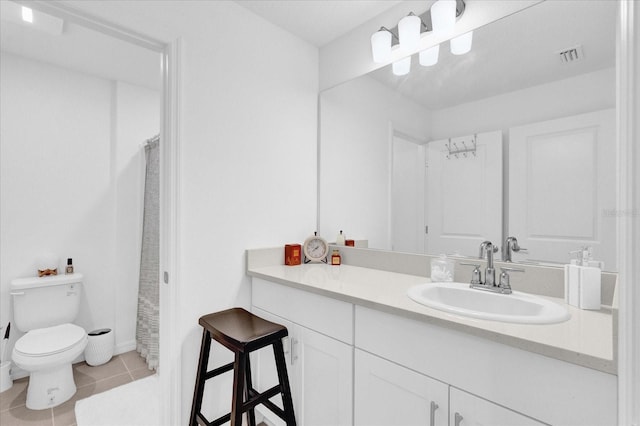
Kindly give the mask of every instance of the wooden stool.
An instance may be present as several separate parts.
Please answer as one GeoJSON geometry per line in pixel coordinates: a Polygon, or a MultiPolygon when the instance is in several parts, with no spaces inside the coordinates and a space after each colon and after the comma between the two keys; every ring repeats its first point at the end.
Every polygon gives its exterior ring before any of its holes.
{"type": "Polygon", "coordinates": [[[202,316],[198,323],[204,328],[190,420],[190,426],[204,425],[215,426],[231,421],[231,426],[242,426],[242,413],[248,412],[249,426],[256,426],[254,408],[257,404],[262,404],[284,420],[288,426],[296,425],[282,342],[282,338],[288,335],[287,327],[264,320],[241,308],[234,308],[202,316]],[[234,374],[231,412],[211,422],[200,413],[202,403],[205,381],[233,369],[234,374]],[[269,345],[273,346],[278,376],[279,384],[259,394],[252,386],[250,359],[249,353],[269,345]],[[235,360],[228,364],[207,372],[211,342],[212,338],[235,353],[235,360]],[[279,393],[282,395],[284,411],[268,399],[279,393]]]}

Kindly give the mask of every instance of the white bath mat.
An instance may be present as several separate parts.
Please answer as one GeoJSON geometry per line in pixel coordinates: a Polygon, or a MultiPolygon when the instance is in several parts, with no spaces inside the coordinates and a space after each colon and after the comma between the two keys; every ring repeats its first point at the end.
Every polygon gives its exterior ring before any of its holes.
{"type": "Polygon", "coordinates": [[[76,402],[75,409],[76,421],[78,426],[157,426],[159,422],[159,380],[156,374],[149,377],[135,381],[89,397],[76,402]]]}

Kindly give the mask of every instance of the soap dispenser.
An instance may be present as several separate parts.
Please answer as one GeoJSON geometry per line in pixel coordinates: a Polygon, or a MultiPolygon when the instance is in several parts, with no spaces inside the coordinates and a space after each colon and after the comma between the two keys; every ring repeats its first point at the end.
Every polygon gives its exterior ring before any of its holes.
{"type": "Polygon", "coordinates": [[[336,238],[336,245],[344,246],[345,244],[345,237],[342,230],[340,230],[340,231],[336,238]]]}

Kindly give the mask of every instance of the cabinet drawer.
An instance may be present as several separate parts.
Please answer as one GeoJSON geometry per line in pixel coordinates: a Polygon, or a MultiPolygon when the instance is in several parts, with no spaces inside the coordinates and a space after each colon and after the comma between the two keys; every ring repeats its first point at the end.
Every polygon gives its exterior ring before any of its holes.
{"type": "Polygon", "coordinates": [[[348,344],[353,344],[353,304],[337,300],[278,284],[254,277],[252,281],[252,305],[259,308],[277,315],[298,324],[321,333],[348,344]]]}

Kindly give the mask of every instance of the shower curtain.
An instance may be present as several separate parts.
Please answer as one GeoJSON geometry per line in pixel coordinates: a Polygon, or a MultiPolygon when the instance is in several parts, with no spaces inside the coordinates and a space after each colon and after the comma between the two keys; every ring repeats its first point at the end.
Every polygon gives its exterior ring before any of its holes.
{"type": "Polygon", "coordinates": [[[137,318],[136,335],[137,350],[146,360],[149,369],[157,369],[159,360],[159,137],[155,137],[147,141],[145,148],[146,170],[145,174],[143,220],[137,318]]]}

